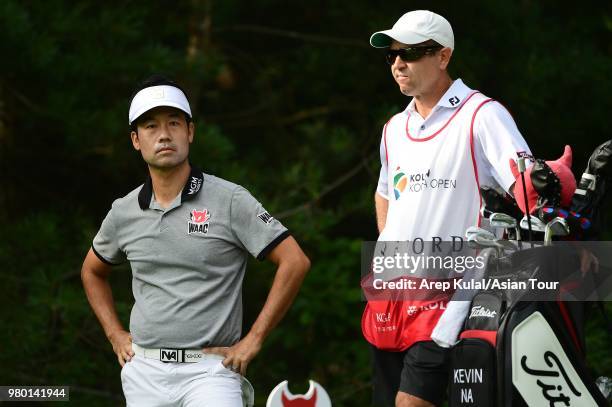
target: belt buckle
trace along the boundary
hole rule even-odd
[[[179,349],[162,349],[164,348],[160,349],[160,361],[165,363],[174,362],[181,362],[182,360],[182,351]]]

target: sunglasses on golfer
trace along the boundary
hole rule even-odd
[[[397,49],[390,49],[386,50],[385,57],[386,61],[389,65],[393,65],[398,55],[402,61],[407,62],[413,62],[418,60],[424,56],[424,55],[431,54],[440,49],[444,47],[440,45],[436,45],[434,46],[424,46],[412,47]]]

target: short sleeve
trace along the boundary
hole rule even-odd
[[[230,219],[232,231],[240,242],[248,252],[259,260],[263,260],[276,246],[289,236],[289,232],[278,220],[271,216],[257,200],[244,188],[238,186],[232,196],[230,212]]]
[[[113,209],[111,209],[103,221],[101,226],[93,241],[92,248],[93,251],[102,262],[112,265],[116,265],[122,263],[126,260],[125,254],[119,249],[118,244],[116,228],[113,218]]]
[[[488,169],[482,175],[479,171],[479,176],[485,179],[484,185],[488,184],[487,177],[506,191],[511,187],[515,180],[510,168],[509,159],[517,160],[519,153],[530,154],[530,150],[526,142],[520,133],[510,114],[501,104],[494,102],[486,103],[477,114],[475,132],[475,152],[479,169]]]
[[[381,167],[377,187],[376,192],[383,197],[388,200],[389,199],[388,182],[388,162],[385,136],[386,124],[381,138],[380,149],[380,157]]]

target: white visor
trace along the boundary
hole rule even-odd
[[[163,106],[167,106],[176,108],[188,114],[191,119],[192,116],[190,106],[185,94],[177,87],[166,85],[159,85],[150,87],[143,89],[136,94],[132,100],[129,111],[129,122],[130,126],[139,117],[146,112],[156,107]]]

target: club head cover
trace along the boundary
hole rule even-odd
[[[566,145],[563,154],[559,159],[552,161],[536,160],[525,172],[525,187],[527,194],[527,200],[531,214],[537,214],[538,210],[545,205],[566,208],[571,204],[572,197],[576,188],[576,181],[571,170],[572,160],[572,151],[570,146]],[[509,162],[510,168],[515,178],[515,182],[513,191],[516,202],[522,212],[526,214],[525,199],[525,195],[523,191],[523,181],[515,161],[511,159]]]

